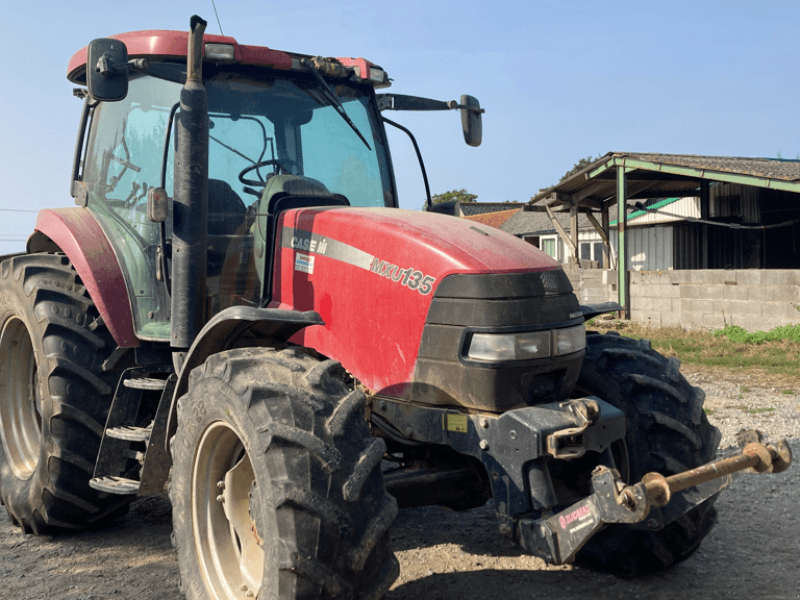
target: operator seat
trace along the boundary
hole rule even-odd
[[[218,179],[208,179],[208,235],[231,235],[236,233],[239,228],[245,221],[246,207],[241,198],[226,181]]]
[[[280,212],[292,208],[326,206],[349,206],[349,201],[344,195],[331,193],[321,181],[308,177],[286,174],[272,176],[267,182],[260,201],[254,232],[254,250],[257,257],[270,256],[274,245],[277,226],[277,218]],[[269,288],[270,282],[269,276],[264,272],[265,264],[272,269],[272,259],[265,261],[257,261],[256,267],[259,280]]]
[[[210,316],[230,305],[231,299],[223,296],[227,290],[223,290],[222,277],[226,262],[230,255],[240,253],[241,238],[246,235],[245,226],[247,209],[241,198],[226,181],[209,178],[208,183],[207,258],[207,311]]]

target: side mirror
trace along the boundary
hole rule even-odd
[[[474,97],[467,95],[460,96],[460,106],[462,126],[465,141],[467,145],[474,147],[480,146],[482,139],[482,114],[484,111],[480,107],[479,101]]]
[[[107,38],[95,39],[89,44],[87,57],[86,76],[88,91],[91,97],[97,100],[111,102],[122,100],[127,96],[128,88],[128,60],[127,49],[124,43],[118,40]]]

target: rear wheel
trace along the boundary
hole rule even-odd
[[[178,403],[178,430],[170,445],[174,463],[170,484],[174,529],[183,590],[191,600],[243,597],[379,599],[399,574],[399,565],[389,546],[388,531],[397,513],[397,502],[385,492],[380,466],[386,443],[371,436],[363,414],[364,393],[345,389],[342,367],[333,361],[320,362],[295,349],[245,348],[219,353],[191,373],[188,392]]]
[[[652,349],[648,340],[632,340],[611,332],[604,335],[588,333],[586,354],[576,390],[581,395],[595,395],[621,409],[626,414],[628,426],[624,442],[617,445],[614,453],[622,476],[630,483],[638,483],[646,473],[654,471],[667,476],[690,469],[713,460],[721,437],[717,428],[709,424],[703,408],[705,395],[701,389],[691,386],[679,372],[679,360],[672,358],[668,359]],[[592,538],[577,556],[579,561],[625,576],[636,576],[665,568],[690,557],[717,521],[712,497],[660,531],[648,531],[625,525],[608,525]]]
[[[116,348],[93,303],[67,258],[61,255],[31,255],[9,259],[0,265],[0,485],[0,496],[12,521],[28,532],[42,533],[56,529],[81,529],[123,513],[132,497],[108,496],[89,487],[108,410],[120,369],[103,370],[102,366]]]

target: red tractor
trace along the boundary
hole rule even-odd
[[[714,499],[736,470],[781,471],[792,461],[785,442],[768,447],[752,432],[742,454],[696,469],[714,459],[720,435],[703,414],[703,393],[680,376],[677,360],[661,357],[647,342],[585,332],[584,321],[617,305],[581,306],[560,266],[529,244],[500,231],[442,214],[399,210],[385,128],[384,110],[459,110],[467,144],[480,144],[482,108],[472,96],[450,103],[375,92],[390,83],[385,70],[363,59],[313,57],[240,44],[230,37],[203,35],[205,22],[194,16],[190,32],[142,31],[94,41],[70,59],[68,75],[84,102],[71,178],[76,207],[41,211],[25,252],[0,261],[0,491],[10,519],[28,533],[92,527],[122,515],[135,497],[169,491],[183,589],[188,598],[381,598],[399,573],[388,535],[399,506],[443,505],[460,511],[494,501],[501,534],[553,564],[576,558],[630,574],[662,568],[690,556],[715,522]]]

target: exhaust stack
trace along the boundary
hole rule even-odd
[[[188,42],[187,79],[180,95],[180,111],[177,116],[176,131],[177,148],[175,153],[174,172],[171,326],[171,347],[178,349],[187,349],[199,333],[205,321],[208,183],[208,108],[206,91],[202,82],[203,35],[207,22],[195,15],[191,18]]]

